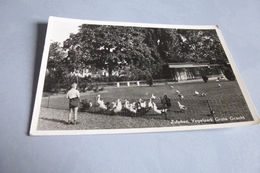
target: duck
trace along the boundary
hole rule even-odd
[[[146,108],[147,105],[145,100],[144,102],[140,97],[139,101],[141,108]]]
[[[101,94],[97,95],[97,101],[99,108],[107,110],[107,106],[104,102],[104,100],[100,98],[101,96],[99,95]]]
[[[178,94],[178,95],[180,99],[184,99],[184,96],[182,94]]]
[[[158,109],[156,103],[153,102],[153,109],[156,113],[160,114],[167,113],[167,109]]]
[[[91,108],[93,105],[91,100],[89,100],[89,107]]]
[[[207,94],[208,93],[204,92],[202,93],[201,94],[202,98],[203,97],[207,95]]]
[[[116,108],[117,104],[116,106],[116,102],[112,102],[111,105],[112,105],[110,109],[108,110],[112,111]]]
[[[124,105],[123,107],[128,110],[129,110],[130,106],[130,104],[128,100],[125,100]]]
[[[99,104],[103,102],[101,99],[101,95],[99,93],[97,96],[97,103]]]
[[[187,107],[183,105],[178,101],[177,101],[180,111],[182,112],[187,110]]]
[[[137,113],[137,109],[133,104],[132,102],[130,105],[129,103],[129,111],[136,114]]]
[[[107,110],[107,105],[104,104],[104,102],[102,102],[99,104],[99,108],[106,110]]]
[[[81,104],[80,109],[83,111],[89,110],[92,106],[92,104],[91,100],[88,101],[84,99],[80,102]]]
[[[152,98],[153,100],[157,98],[156,97],[152,92],[151,100]]]
[[[150,108],[153,108],[153,105],[151,97],[148,103],[148,107]]]
[[[116,113],[117,113],[121,111],[122,109],[123,108],[121,99],[118,99],[117,102],[116,107],[112,110]]]

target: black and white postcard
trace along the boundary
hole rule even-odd
[[[241,126],[258,124],[259,118],[222,35],[219,26],[201,26],[150,24],[111,22],[70,19],[50,17],[47,30],[31,126],[30,135],[61,135],[94,134],[138,133],[220,128]]]

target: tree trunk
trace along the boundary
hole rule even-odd
[[[112,76],[113,66],[111,61],[109,62],[108,63],[108,70],[109,78],[109,82],[113,81],[112,80]]]

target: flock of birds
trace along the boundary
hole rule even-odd
[[[83,100],[84,103],[88,105],[87,109],[95,108],[96,111],[98,106],[99,113],[100,112],[101,112],[109,114],[115,114],[124,113],[128,112],[132,114],[136,114],[140,113],[142,115],[152,110],[156,113],[159,114],[166,114],[169,109],[167,109],[171,106],[170,99],[166,96],[168,95],[164,95],[164,97],[160,97],[160,103],[156,103],[155,101],[157,97],[153,94],[151,96],[147,101],[140,98],[138,101],[134,102],[130,102],[129,100],[125,99],[119,99],[119,98],[112,102],[105,102],[103,98],[102,98],[100,94],[99,93],[96,97],[96,103],[94,106],[91,100],[87,101]],[[179,99],[177,102],[179,109],[180,112],[185,112],[187,109],[187,107],[179,102],[183,99],[184,99],[184,95],[178,90],[176,88],[176,93]],[[199,93],[199,92],[195,90],[194,93],[195,96],[199,96],[204,97],[208,94],[205,92]],[[210,109],[211,113],[215,113],[211,108]],[[169,86],[173,89],[175,89],[174,86]],[[220,83],[217,87],[221,87]]]
[[[199,96],[204,97],[207,95],[207,92],[204,92],[200,93],[196,90],[195,89],[194,94],[195,96]],[[187,110],[187,107],[183,105],[178,101],[177,101],[180,111],[183,112]],[[184,99],[184,95],[182,94],[181,93],[179,90],[176,90],[176,92],[178,96],[180,99]],[[213,111],[208,102],[208,101],[207,101],[209,108],[211,116],[212,114],[216,114],[215,113],[214,109]],[[223,87],[222,86],[219,82],[217,86],[219,87]],[[172,89],[175,89],[173,88],[175,87],[171,86]],[[215,80],[218,81],[219,81],[219,79]]]
[[[153,93],[151,96],[148,102],[140,98],[137,102],[130,102],[129,100],[125,99],[117,99],[114,101],[110,103],[111,102],[105,102],[103,98],[102,98],[100,94],[98,94],[96,98],[96,103],[94,106],[91,100],[89,100],[88,105],[88,109],[92,109],[90,108],[93,107],[96,109],[98,107],[99,112],[101,111],[105,113],[109,114],[113,113],[116,114],[124,112],[124,113],[128,112],[134,114],[141,113],[139,114],[144,114],[151,110],[159,114],[162,114],[167,113],[167,106],[163,104],[161,104],[155,103],[156,96]]]

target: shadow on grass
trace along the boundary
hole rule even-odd
[[[68,122],[63,120],[56,119],[52,118],[43,118],[45,117],[41,118],[41,119],[49,121],[56,122],[64,124],[68,124]]]

